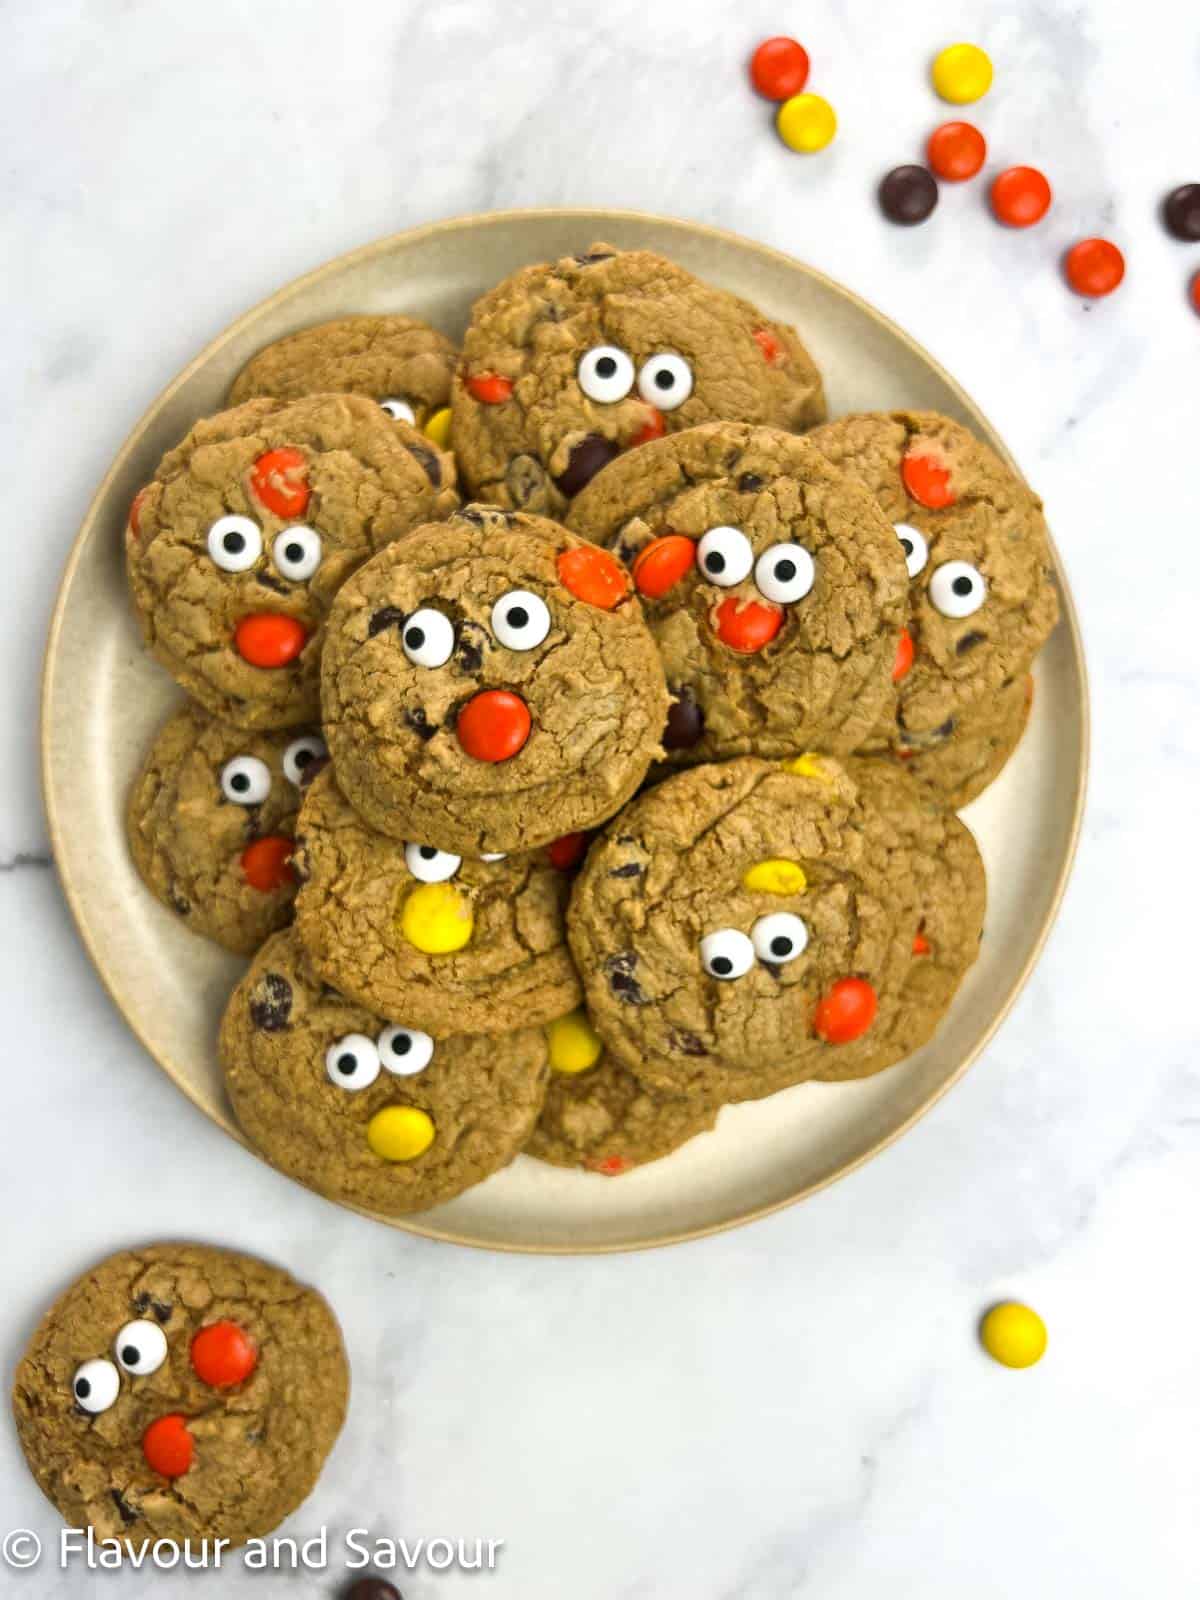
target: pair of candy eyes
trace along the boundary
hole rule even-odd
[[[217,567],[229,573],[239,573],[252,569],[263,553],[262,531],[251,518],[237,513],[219,517],[208,530],[206,542],[209,555]],[[282,530],[272,542],[272,560],[281,577],[302,583],[312,578],[319,568],[322,557],[322,540],[316,530],[306,524],[295,524]]]
[[[459,871],[463,858],[459,855],[444,851],[430,845],[407,843],[405,847],[405,860],[410,873],[420,881],[428,883],[442,882],[452,879]],[[479,858],[483,862],[492,863],[505,859],[507,854],[503,852],[483,853]]]
[[[542,598],[529,590],[512,590],[495,602],[490,613],[491,629],[501,646],[517,651],[528,651],[540,645],[548,635],[551,625],[550,611]],[[426,668],[438,668],[446,664],[453,653],[455,641],[455,626],[444,613],[433,607],[421,607],[404,624],[401,640],[405,655],[412,664]]]
[[[700,958],[705,971],[711,976],[723,981],[731,981],[747,974],[758,960],[771,965],[781,965],[795,960],[807,947],[809,935],[803,919],[793,913],[777,912],[758,918],[753,925],[749,935],[735,928],[719,929],[705,936],[700,943]]]
[[[148,1376],[160,1368],[167,1357],[167,1339],[161,1328],[155,1323],[138,1320],[125,1325],[116,1336],[113,1349],[120,1369],[130,1376]],[[119,1393],[120,1379],[117,1365],[105,1358],[96,1358],[83,1363],[76,1371],[72,1381],[72,1391],[77,1404],[85,1411],[92,1414],[102,1413],[114,1405]]]
[[[962,618],[971,615],[982,607],[987,595],[987,582],[976,567],[960,559],[939,565],[931,575],[928,586],[929,598],[936,610],[947,617]],[[923,571],[928,561],[928,544],[920,530],[901,522],[894,527],[904,552],[908,575],[913,579]]]
[[[329,1046],[325,1058],[326,1071],[330,1081],[340,1088],[354,1092],[364,1090],[374,1083],[383,1069],[397,1076],[414,1076],[425,1070],[433,1056],[435,1043],[427,1033],[397,1025],[390,1025],[382,1030],[375,1041],[360,1033],[346,1034]]]
[[[648,358],[636,372],[634,362],[626,351],[614,345],[601,345],[589,349],[580,359],[577,370],[577,380],[585,396],[601,405],[620,402],[630,393],[636,380],[639,397],[660,411],[675,410],[688,399],[695,387],[692,367],[683,357],[673,352],[659,352]]]
[[[255,756],[241,755],[230,759],[221,769],[220,786],[224,797],[233,803],[247,806],[265,803],[272,786],[272,775],[267,763]],[[300,788],[305,771],[315,761],[327,755],[327,748],[323,739],[316,735],[301,737],[291,742],[285,750],[282,764],[285,775],[292,784]]]
[[[728,525],[719,525],[708,530],[699,540],[696,550],[697,565],[709,580],[720,587],[732,587],[744,581],[753,569],[755,585],[764,598],[779,604],[793,603],[805,598],[815,583],[815,564],[810,553],[799,544],[783,542],[770,546],[756,561],[750,540],[741,529]]]

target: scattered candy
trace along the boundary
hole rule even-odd
[[[465,386],[470,394],[482,403],[489,404],[502,403],[511,397],[513,390],[513,383],[508,378],[492,373],[485,373],[467,378]]]
[[[1167,229],[1173,237],[1184,242],[1200,242],[1200,183],[1187,183],[1176,188],[1166,197],[1163,207],[1163,218]]]
[[[803,893],[807,886],[807,879],[803,867],[797,862],[780,858],[770,858],[754,864],[743,873],[743,886],[753,892],[762,892],[785,896]]]
[[[910,633],[906,629],[901,632],[897,645],[897,649],[892,672],[892,682],[896,684],[902,681],[911,669],[915,654],[913,641]]]
[[[818,1003],[814,1017],[814,1032],[828,1043],[836,1045],[851,1042],[865,1034],[874,1022],[878,1006],[876,993],[870,982],[857,978],[844,978],[836,981]]]
[[[240,864],[244,879],[249,886],[264,893],[280,889],[295,880],[290,858],[295,847],[293,838],[282,835],[268,835],[254,841],[241,853]]]
[[[629,595],[629,580],[624,570],[611,554],[594,546],[580,546],[563,552],[557,559],[557,570],[560,581],[576,598],[604,610],[611,610]]]
[[[305,456],[298,448],[285,446],[271,450],[258,457],[250,470],[249,487],[254,496],[266,509],[282,519],[302,516],[307,507],[310,495],[307,479],[307,465]]]
[[[951,121],[938,126],[930,136],[927,146],[927,159],[930,167],[938,178],[952,182],[960,182],[972,178],[980,171],[986,159],[987,147],[983,134],[971,124],[961,121]]]
[[[757,653],[775,638],[783,625],[783,611],[776,606],[767,606],[753,600],[741,601],[730,595],[718,607],[714,615],[715,630],[719,639],[730,648],[740,653]]]
[[[449,449],[450,442],[452,413],[449,407],[441,407],[430,416],[424,426],[424,434],[441,449]]]
[[[465,947],[473,936],[474,916],[470,900],[450,881],[423,883],[408,894],[401,911],[400,931],[408,943],[423,953],[434,955],[451,954]]]
[[[456,731],[459,742],[466,753],[478,761],[502,762],[518,754],[529,739],[532,721],[528,707],[521,697],[507,690],[487,690],[476,694],[463,706],[457,718]]]
[[[245,1381],[253,1372],[257,1364],[257,1347],[252,1337],[237,1323],[226,1319],[202,1327],[193,1338],[190,1349],[191,1364],[197,1376],[207,1385],[218,1388],[231,1388]]]
[[[546,1029],[549,1051],[549,1062],[552,1069],[563,1074],[575,1074],[585,1071],[594,1065],[602,1053],[602,1043],[584,1011],[577,1010],[552,1022]]]
[[[837,127],[836,115],[831,105],[821,96],[809,93],[794,95],[782,104],[777,115],[776,124],[780,137],[789,148],[802,153],[813,153],[827,147],[836,135]]]
[[[242,618],[235,627],[234,642],[237,651],[250,665],[265,669],[277,669],[288,665],[299,656],[307,640],[307,630],[297,619],[277,613],[256,613]]]
[[[910,448],[901,461],[901,475],[906,491],[911,498],[928,509],[944,509],[955,503],[957,496],[950,487],[950,471],[933,456]]]
[[[179,1414],[168,1414],[159,1418],[145,1430],[142,1440],[143,1455],[151,1469],[170,1479],[181,1477],[189,1471],[194,1461],[195,1444],[184,1417]]]
[[[785,36],[776,36],[763,41],[754,51],[750,65],[751,80],[756,91],[769,100],[782,101],[799,94],[803,90],[809,74],[810,66],[808,54],[796,40]]]
[[[1006,1302],[993,1307],[985,1316],[980,1327],[980,1339],[987,1353],[999,1363],[1014,1369],[1026,1368],[1036,1364],[1044,1355],[1048,1341],[1047,1331],[1041,1318],[1031,1308],[1016,1302]]]
[[[429,1148],[435,1138],[435,1128],[432,1119],[420,1108],[408,1106],[390,1106],[382,1109],[372,1117],[367,1129],[367,1140],[372,1151],[383,1160],[398,1162],[413,1160]]]
[[[1104,297],[1114,291],[1122,282],[1125,271],[1124,257],[1116,245],[1104,238],[1089,238],[1076,243],[1065,255],[1064,268],[1069,286],[1079,295],[1090,298]]]
[[[654,539],[640,551],[635,560],[632,569],[635,586],[640,594],[651,599],[660,598],[692,569],[696,558],[696,541],[684,535],[670,534]]]
[[[1016,166],[1001,172],[992,183],[991,202],[993,213],[999,221],[1010,227],[1023,228],[1034,225],[1044,217],[1050,206],[1052,198],[1051,186],[1043,174],[1036,169],[1024,166]]]
[[[993,75],[992,61],[982,49],[972,43],[958,43],[943,48],[934,59],[931,72],[934,89],[941,99],[956,104],[967,104],[981,99],[991,87]]]
[[[881,209],[890,221],[903,225],[915,225],[927,219],[935,209],[938,201],[938,188],[935,180],[926,168],[914,163],[893,168],[881,181],[878,192]]]

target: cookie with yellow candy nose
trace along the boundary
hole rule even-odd
[[[546,850],[482,859],[457,855],[416,840],[402,842],[377,832],[359,817],[339,790],[328,767],[308,787],[298,825],[294,866],[301,883],[297,904],[297,929],[316,971],[337,990],[382,1014],[401,1016],[438,1039],[454,1033],[500,1031],[537,1025],[560,1015],[579,1002],[582,991],[565,939],[565,908],[571,880]]]
[[[545,1097],[547,1045],[542,1029],[435,1039],[400,1015],[382,1016],[330,989],[312,968],[293,928],[268,939],[230,999],[220,1029],[219,1053],[229,1098],[245,1134],[274,1166],[328,1197],[389,1215],[414,1213],[449,1199],[508,1164],[531,1134]]]

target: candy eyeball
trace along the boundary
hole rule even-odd
[[[209,528],[206,541],[209,556],[221,570],[232,573],[243,572],[253,567],[262,554],[263,545],[261,532],[257,524],[249,517],[231,514],[219,518]]]
[[[285,775],[291,783],[298,787],[303,785],[306,773],[313,763],[327,757],[328,751],[324,739],[318,735],[300,736],[285,748],[282,764]]]
[[[698,566],[710,581],[722,587],[731,587],[743,581],[749,574],[754,564],[754,554],[749,540],[741,530],[727,525],[719,525],[707,531],[699,541],[696,556]]]
[[[723,981],[730,981],[745,975],[755,965],[755,949],[749,937],[739,930],[729,928],[713,931],[700,941],[700,956],[703,967],[709,975]]]
[[[548,634],[551,624],[550,612],[544,601],[535,593],[525,590],[513,590],[502,596],[493,607],[491,613],[491,627],[501,646],[520,651],[530,650],[541,644]]]
[[[811,590],[815,581],[815,564],[809,552],[797,543],[782,542],[772,546],[758,558],[755,567],[755,585],[764,598],[780,604],[794,603],[804,598]]]
[[[145,1319],[127,1323],[119,1332],[114,1343],[114,1349],[121,1368],[131,1376],[149,1376],[163,1365],[167,1355],[167,1341],[161,1326]]]
[[[507,852],[486,852],[481,854],[479,858],[481,862],[490,863],[494,863],[503,860],[507,858]]]
[[[936,610],[949,618],[960,619],[972,615],[982,607],[987,595],[987,582],[977,568],[960,559],[942,564],[934,571],[929,583],[929,597]]]
[[[322,551],[322,542],[318,533],[307,525],[295,525],[285,529],[276,536],[272,546],[273,562],[280,575],[289,580],[298,582],[307,581],[316,573],[321,563]]]
[[[414,665],[427,668],[437,668],[445,665],[453,653],[455,640],[453,625],[445,615],[434,608],[425,607],[416,611],[405,624],[402,635],[402,646],[407,657]]]
[[[638,374],[638,391],[641,398],[661,411],[673,410],[682,405],[692,394],[694,381],[691,365],[681,356],[672,352],[661,352],[648,359],[642,366]]]
[[[107,1359],[99,1358],[84,1362],[76,1371],[72,1380],[72,1390],[75,1401],[84,1411],[94,1415],[104,1412],[114,1404],[119,1394],[120,1382],[118,1371],[114,1364]]]
[[[225,798],[234,803],[247,806],[261,804],[268,798],[272,784],[271,773],[266,763],[257,757],[242,755],[233,758],[223,766],[220,776],[220,787]]]
[[[896,523],[894,527],[904,553],[908,575],[915,578],[924,568],[928,559],[928,546],[924,536],[917,528],[905,523]]]
[[[427,844],[407,843],[404,851],[406,865],[411,874],[421,882],[434,883],[449,880],[457,874],[461,865],[462,857]]]
[[[382,410],[395,420],[402,421],[412,425],[416,424],[416,416],[412,406],[404,397],[395,396],[381,399],[379,403]]]
[[[434,1042],[427,1033],[399,1025],[392,1025],[382,1030],[378,1038],[377,1047],[382,1066],[393,1075],[412,1076],[422,1072],[433,1058]]]
[[[381,1066],[380,1055],[376,1043],[365,1035],[352,1032],[337,1040],[328,1048],[325,1058],[326,1071],[330,1081],[339,1087],[352,1092],[365,1090],[377,1079]]]
[[[793,913],[777,912],[758,918],[751,929],[751,941],[759,960],[774,965],[785,964],[797,958],[806,948],[808,941],[808,931],[803,919]]]
[[[588,350],[579,361],[576,380],[586,397],[600,404],[615,403],[625,398],[633,387],[635,373],[632,360],[626,352],[616,346],[602,345]]]

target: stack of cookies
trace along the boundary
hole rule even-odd
[[[229,1095],[244,1132],[272,1163],[327,1195],[389,1215],[449,1200],[518,1154],[612,1176],[666,1155],[713,1124],[722,1106],[806,1082],[864,1078],[906,1057],[932,1037],[979,948],[986,896],[980,853],[956,811],[995,778],[1020,739],[1030,704],[1030,665],[1058,615],[1039,501],[991,451],[950,418],[919,411],[826,418],[821,378],[795,331],[656,255],[597,245],[576,257],[523,269],[478,301],[461,348],[403,315],[351,317],[288,337],[258,354],[233,384],[229,409],[196,425],[135,499],[125,538],[132,593],[149,648],[192,698],[161,730],[130,797],[130,849],[147,886],[195,931],[252,960],[226,1007],[218,1048]]]

